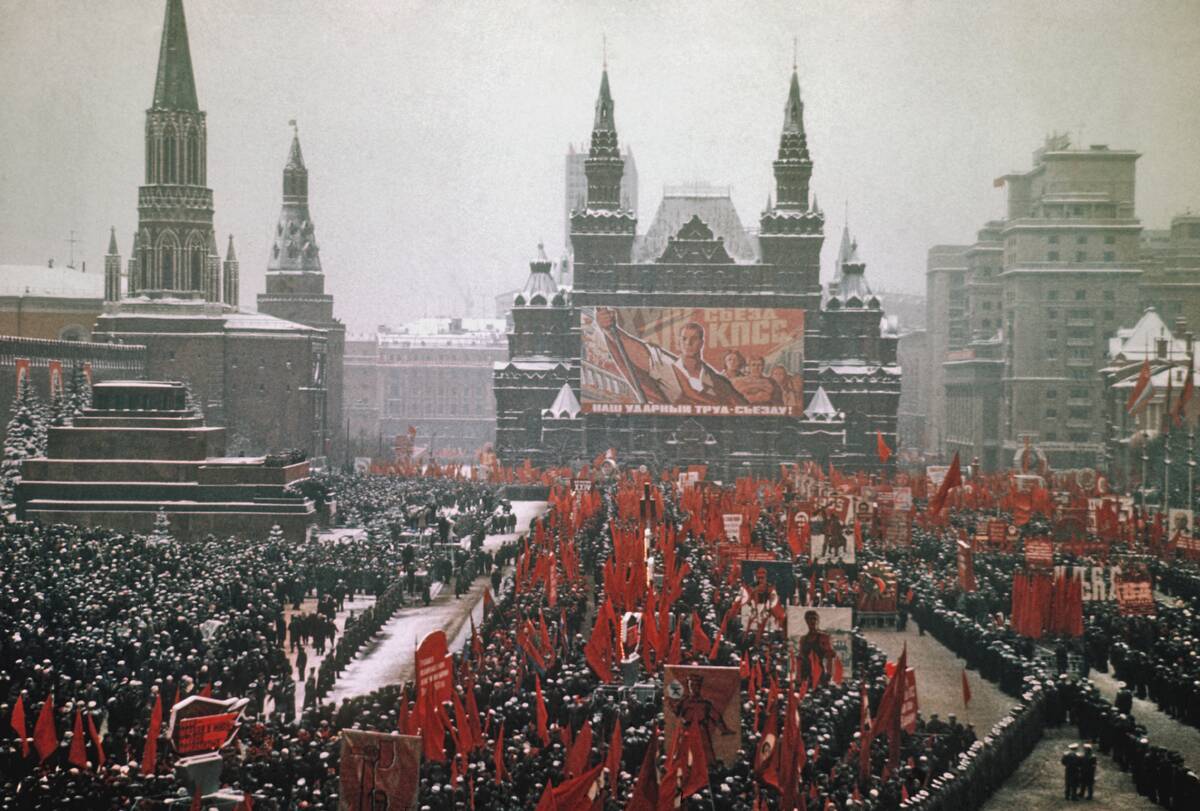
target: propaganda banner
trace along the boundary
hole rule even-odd
[[[27,358],[16,358],[14,362],[16,379],[16,391],[20,393],[24,384],[28,382],[30,375],[30,360]]]
[[[969,542],[960,540],[956,543],[957,551],[957,565],[959,585],[964,592],[971,593],[977,589],[973,563],[973,551]]]
[[[1116,599],[1117,583],[1121,575],[1121,566],[1072,566],[1060,565],[1054,567],[1055,578],[1061,577],[1075,579],[1081,581],[1081,598],[1083,602],[1096,602]]]
[[[49,392],[51,397],[65,395],[65,388],[62,361],[58,360],[50,360],[48,363],[49,381]]]
[[[1195,560],[1200,559],[1200,539],[1192,537],[1180,537],[1175,541],[1177,553],[1189,560]]]
[[[1053,565],[1053,542],[1047,538],[1026,538],[1025,543],[1025,557],[1027,566],[1034,567],[1049,567]]]
[[[895,487],[893,497],[894,509],[898,511],[911,512],[913,503],[912,491],[910,487]]]
[[[758,308],[725,308],[585,307],[580,310],[582,347],[581,407],[589,413],[733,416],[800,416],[804,409],[803,371],[805,311],[798,309]]]
[[[231,742],[237,731],[242,712],[249,702],[246,698],[216,699],[195,694],[172,706],[170,712],[167,736],[178,755],[186,756],[218,751]]]
[[[787,608],[788,642],[798,655],[802,680],[811,680],[811,662],[815,655],[822,670],[821,683],[827,683],[832,675],[834,658],[841,663],[844,673],[849,674],[853,672],[853,609],[849,607],[809,606],[789,606]]]
[[[781,629],[786,616],[785,607],[793,595],[795,588],[793,568],[790,562],[774,560],[742,560],[741,617],[743,626],[749,634],[774,632]]]
[[[586,494],[592,490],[593,483],[592,480],[584,478],[576,478],[571,480],[572,487],[572,491],[576,493]]]
[[[740,532],[744,517],[741,513],[726,513],[722,515],[724,532],[729,541],[733,543],[740,543],[741,537],[741,532]]]
[[[1148,571],[1144,565],[1127,566],[1116,583],[1118,608],[1122,615],[1154,616],[1156,612],[1151,578]]]
[[[430,695],[436,703],[450,699],[452,688],[452,664],[448,649],[446,634],[441,630],[436,630],[425,637],[418,647],[416,654],[416,681],[419,695]]]
[[[339,769],[339,811],[366,811],[370,809],[393,809],[410,811],[417,808],[422,741],[421,737],[350,729],[343,729],[340,734],[341,742]]]
[[[698,726],[709,763],[718,762],[725,766],[732,766],[737,762],[740,745],[740,697],[741,677],[738,667],[668,665],[664,669],[664,696],[665,740],[676,741],[680,727],[689,728]]]
[[[1189,538],[1194,536],[1194,530],[1193,511],[1185,508],[1170,508],[1168,512],[1169,524],[1168,541],[1174,541],[1180,538]]]

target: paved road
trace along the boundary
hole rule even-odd
[[[436,630],[444,630],[451,643],[451,650],[457,650],[469,636],[468,616],[473,616],[477,625],[481,619],[484,588],[490,585],[488,578],[480,576],[460,599],[454,597],[452,588],[443,589],[428,607],[419,604],[407,606],[399,610],[359,652],[339,678],[324,701],[336,702],[367,693],[390,684],[401,683],[413,677],[415,649],[421,638]],[[527,530],[530,519],[545,512],[547,502],[513,502],[513,508],[517,515],[517,527],[523,533]],[[497,547],[503,542],[519,536],[518,534],[490,536],[484,544],[489,550]]]
[[[1200,774],[1200,729],[1177,721],[1159,710],[1152,701],[1135,698],[1133,702],[1133,714],[1136,721],[1146,727],[1148,737],[1151,743],[1173,749],[1181,753],[1188,768]],[[1120,686],[1110,673],[1099,673],[1093,670],[1089,677],[1099,690],[1109,701],[1113,701]]]
[[[907,630],[901,634],[890,630],[869,629],[865,631],[866,638],[886,653],[892,662],[899,656],[903,645],[907,642],[909,666],[915,670],[919,709],[922,716],[927,719],[935,712],[944,720],[951,713],[957,714],[959,722],[974,724],[978,737],[983,738],[998,720],[1008,713],[1014,702],[991,683],[982,679],[977,672],[968,671],[968,680],[972,695],[970,706],[964,709],[962,689],[962,671],[966,663],[930,635],[921,636],[916,632],[915,623],[909,622]]]
[[[1017,770],[983,806],[983,811],[1029,811],[1071,807],[1074,805],[1064,800],[1064,771],[1060,761],[1062,753],[1070,743],[1076,742],[1076,729],[1068,724],[1057,728],[1048,728],[1045,737],[1025,759]],[[1110,758],[1099,755],[1096,783],[1092,800],[1080,803],[1077,807],[1091,811],[1152,811],[1160,807],[1137,793],[1130,775],[1119,770]]]

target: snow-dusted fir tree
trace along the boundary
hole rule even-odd
[[[72,419],[82,413],[83,409],[91,406],[92,400],[92,390],[86,374],[82,367],[75,367],[72,371],[71,377],[67,387],[67,409]]]
[[[12,499],[14,488],[20,476],[21,464],[24,460],[39,455],[37,418],[28,406],[28,398],[21,393],[15,398],[12,406],[13,415],[8,424],[5,439],[3,461],[0,465],[0,498],[8,502]],[[31,388],[25,385],[24,390]]]
[[[49,416],[48,427],[70,425],[74,416],[70,408],[69,401],[62,390],[56,390],[52,392],[49,404]]]
[[[272,545],[282,545],[286,540],[283,530],[278,524],[274,524],[269,532],[268,543]]]

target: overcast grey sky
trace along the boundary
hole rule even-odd
[[[426,314],[461,314],[468,293],[481,313],[495,293],[520,286],[539,237],[553,256],[562,251],[563,157],[568,143],[587,139],[600,72],[602,34],[606,34],[619,137],[635,151],[640,178],[639,231],[649,226],[664,184],[701,180],[730,185],[743,222],[753,225],[773,184],[770,165],[777,148],[795,35],[816,193],[828,215],[824,275],[828,279],[846,202],[874,286],[921,292],[926,250],[937,242],[969,242],[982,221],[1002,214],[1004,195],[991,181],[1006,171],[1028,169],[1031,153],[1050,130],[1083,131],[1083,141],[1140,150],[1137,205],[1145,227],[1164,227],[1172,214],[1200,205],[1200,2],[618,2],[435,2],[344,0],[185,0],[200,105],[208,113],[210,186],[214,189],[219,243],[234,233],[241,262],[243,303],[261,292],[290,134],[287,119],[299,118],[318,242],[338,315],[355,331]],[[163,12],[163,0],[0,0],[0,265],[67,257],[70,229],[83,240],[76,253],[99,265],[113,224],[127,258],[136,221],[136,190],[142,175],[144,111],[151,101]]]

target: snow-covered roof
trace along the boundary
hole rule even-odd
[[[85,271],[80,268],[70,268],[65,266],[33,265],[14,265],[0,265],[0,296],[27,296],[87,299],[102,299],[104,294],[104,275],[102,266]]]
[[[1154,307],[1148,307],[1133,328],[1120,328],[1114,337],[1109,339],[1108,353],[1110,358],[1131,361],[1138,361],[1148,358],[1152,360],[1157,356],[1157,340],[1162,339],[1168,340],[1168,355],[1172,357],[1186,357],[1188,353],[1186,344],[1183,340],[1175,338],[1171,330],[1158,314]]]
[[[564,383],[558,393],[550,407],[542,411],[542,416],[558,419],[566,418],[575,419],[582,410],[579,402],[569,384]]]
[[[727,189],[719,193],[701,188],[691,193],[684,190],[664,195],[653,221],[645,234],[636,240],[633,251],[633,262],[638,263],[652,263],[664,254],[669,239],[677,235],[681,228],[696,215],[712,230],[715,237],[722,237],[725,250],[737,263],[750,263],[758,260],[757,245],[746,232]]]
[[[823,387],[819,385],[804,413],[807,419],[827,421],[837,418],[839,414],[838,410],[834,407]]]

